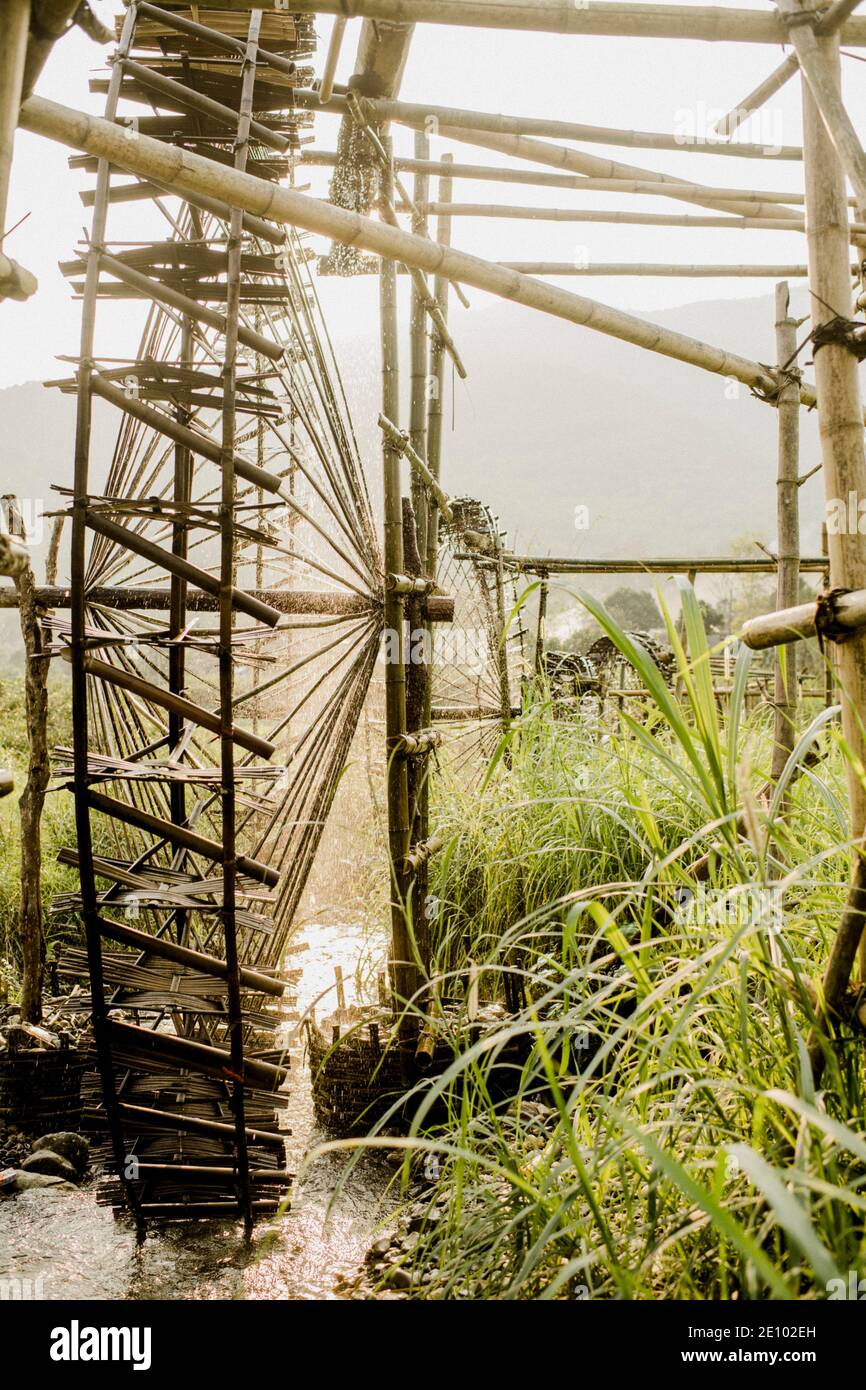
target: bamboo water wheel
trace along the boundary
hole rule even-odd
[[[473,499],[452,500],[452,523],[441,522],[437,578],[440,589],[455,598],[454,623],[434,634],[432,679],[433,695],[432,719],[444,736],[439,758],[455,774],[473,776],[485,767],[513,716],[519,713],[522,681],[525,675],[524,630],[518,608],[518,583],[515,571],[501,563],[504,538],[489,507]],[[467,544],[467,531],[476,544]]]
[[[80,872],[80,891],[56,906],[82,914],[88,949],[69,953],[60,967],[68,977],[86,977],[69,1006],[92,1014],[98,1082],[88,1090],[90,1120],[110,1135],[108,1199],[146,1219],[256,1214],[277,1209],[287,1182],[277,1113],[287,1069],[273,1042],[286,981],[280,975],[292,920],[350,744],[376,659],[382,622],[380,554],[358,449],[300,237],[212,199],[188,200],[87,156],[71,162],[97,177],[82,197],[94,209],[89,239],[64,270],[82,301],[82,339],[75,377],[54,384],[77,395],[75,482],[68,499],[72,522],[71,615],[52,619],[54,642],[72,664],[74,746],[57,752],[57,769],[75,793],[77,840],[62,856]],[[291,176],[307,115],[295,108],[295,90],[311,79],[312,21],[280,11],[239,14],[187,6],[131,3],[123,20],[110,77],[92,85],[106,92],[106,118],[139,132],[273,181]],[[117,298],[144,309],[141,339],[127,361],[100,357],[99,309]],[[105,477],[90,458],[90,418],[94,397],[117,413],[117,442]],[[126,203],[134,203],[135,227],[154,227],[150,239],[123,240]]]

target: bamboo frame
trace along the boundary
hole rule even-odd
[[[333,240],[350,244],[484,290],[730,378],[763,392],[775,392],[775,378],[761,365],[599,303],[476,258],[286,188],[265,186],[263,181],[219,165],[184,150],[167,148],[143,135],[131,142],[110,123],[38,98],[31,98],[22,109],[22,123],[30,130],[103,156],[135,172],[167,181],[180,193],[217,193],[249,211],[329,236]],[[809,407],[816,402],[813,390],[803,385],[800,400]]]

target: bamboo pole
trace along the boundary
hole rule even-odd
[[[634,559],[590,559],[531,556],[504,552],[503,557],[505,563],[525,572],[541,574],[615,574],[638,573],[687,574],[692,570],[700,574],[716,573],[721,574],[745,573],[756,574],[776,574],[777,562],[771,559],[744,559],[709,557],[701,557]],[[800,561],[800,572],[824,573],[827,561],[822,557],[806,557]]]
[[[406,917],[406,882],[405,861],[409,846],[409,811],[406,761],[397,753],[397,745],[406,732],[406,680],[403,641],[403,600],[396,590],[386,587],[384,602],[384,626],[386,638],[386,740],[389,847],[391,866],[392,985],[395,1010],[415,993],[416,975]],[[380,306],[383,412],[390,420],[399,416],[399,399],[396,270],[393,260],[383,255],[380,268]],[[404,568],[400,462],[400,453],[383,434],[384,504],[384,560],[386,575],[401,574]],[[388,166],[383,170],[382,193],[383,202],[393,201],[392,177]],[[385,139],[386,154],[391,155],[390,139]]]
[[[22,108],[22,124],[32,131],[99,155],[137,173],[169,182],[181,196],[188,192],[216,193],[249,211],[294,225],[449,278],[584,326],[768,392],[775,392],[775,378],[760,364],[703,343],[608,306],[429,241],[412,234],[215,163],[200,156],[140,135],[133,141],[111,123],[34,96]],[[800,397],[802,404],[814,405],[814,392],[804,384]]]
[[[783,87],[798,70],[799,64],[795,54],[791,54],[756,88],[751,92],[714,126],[716,133],[729,138],[754,112],[763,107],[767,100]]]
[[[549,173],[539,170],[454,162],[452,155],[443,155],[442,160],[419,161],[408,157],[395,159],[395,168],[400,172],[423,172],[444,177],[535,186],[567,188],[582,191],[624,192],[654,196],[667,196],[671,193],[670,181],[657,175],[648,179],[599,178],[576,174]],[[804,193],[708,186],[680,180],[675,184],[679,199],[691,194],[694,200],[707,196],[723,201],[736,200],[753,204],[762,200],[774,205],[804,203]],[[302,152],[301,160],[303,164],[329,166],[338,163],[337,152],[311,150]]]
[[[323,104],[329,101],[333,92],[333,86],[347,22],[346,17],[339,15],[335,18],[318,91],[319,102]]]
[[[426,300],[431,296],[425,277],[422,287],[413,283],[411,302],[410,343],[410,393],[409,440],[418,455],[426,462],[427,450],[427,404],[428,342],[426,324]],[[413,474],[412,491],[412,504],[414,509],[418,548],[422,556],[426,555],[427,515],[427,500],[421,481]],[[428,239],[427,215],[423,208],[428,199],[429,185],[427,174],[422,172],[415,175],[414,194],[415,212],[412,219],[412,232]],[[429,142],[423,133],[415,131],[415,155],[420,161],[429,157]]]
[[[764,650],[782,645],[795,644],[801,640],[815,637],[818,630],[817,626],[820,603],[812,601],[748,620],[744,625],[740,635],[746,646],[753,650]],[[855,632],[866,626],[866,589],[840,595],[834,600],[833,613],[834,623],[846,631]]]
[[[291,6],[293,12],[361,16],[371,20],[535,31],[564,34],[779,44],[785,43],[786,31],[776,14],[755,9],[643,3],[606,3],[602,0],[579,6],[572,0],[442,0],[299,0]],[[866,25],[856,18],[845,25],[842,36],[847,46],[866,46]],[[260,0],[224,0],[222,7],[235,10],[251,9]]]
[[[7,0],[0,8],[0,246],[4,235],[16,127],[18,120],[30,18],[30,0]]]
[[[797,325],[790,315],[790,299],[788,285],[784,281],[777,284],[775,292],[775,325],[777,365],[791,374],[780,387],[777,405],[778,423],[777,518],[778,544],[777,599],[779,609],[791,608],[796,604],[799,594],[799,373],[795,367],[797,348]],[[784,661],[777,651],[774,662],[774,743],[771,772],[774,781],[780,777],[794,745],[797,704],[797,649],[793,647]]]
[[[802,160],[802,149],[794,146],[768,146],[743,142],[728,145],[716,136],[700,137],[599,126],[592,124],[525,116],[514,116],[368,96],[364,101],[365,110],[372,124],[379,126],[393,122],[439,133],[456,128],[500,134],[545,136],[565,140],[616,146],[621,148],[650,149],[673,152],[696,152],[743,158],[778,159],[785,161]],[[317,93],[300,90],[295,95],[296,105],[313,109],[318,103]],[[330,112],[344,114],[349,108],[346,96],[333,96],[325,106]]]
[[[650,182],[663,185],[664,196],[696,202],[718,211],[725,211],[741,215],[763,215],[763,204],[746,199],[718,197],[713,190],[703,190],[701,185],[655,171],[590,154],[584,151],[521,135],[492,133],[474,129],[442,126],[438,132],[441,137],[495,151],[512,157],[546,165],[591,177],[618,180],[613,190],[630,191],[626,184]],[[797,218],[798,213],[774,205],[772,211],[777,216]]]
[[[851,299],[845,225],[845,179],[804,69],[803,90],[805,163],[812,322],[815,329],[839,313],[850,316]],[[830,342],[815,352],[815,372],[826,502],[849,495],[866,496],[866,463],[857,359],[845,345]],[[837,655],[844,735],[856,759],[866,764],[866,744],[861,721],[866,710],[866,641],[861,635],[839,646]],[[862,932],[862,918],[849,914],[841,925],[831,949],[824,982],[827,1010],[832,1014],[841,998]],[[866,547],[860,535],[842,532],[828,536],[832,586],[859,590],[866,587]],[[855,768],[849,763],[848,784],[852,838],[860,843],[866,826],[866,791]],[[815,40],[823,66],[832,76],[832,85],[837,95],[841,84],[838,36]],[[820,1071],[821,1056],[813,1046],[813,1060]]]
[[[594,223],[696,228],[772,230],[791,232],[805,232],[805,220],[792,221],[785,218],[719,216],[659,213],[645,213],[615,210],[547,208],[518,205],[470,203],[454,203],[449,211],[452,216],[520,220],[532,220],[575,223]],[[851,235],[866,236],[866,223],[854,222],[850,227]],[[436,216],[444,205],[435,202],[425,204],[423,211]],[[397,211],[406,213],[409,209],[399,205]]]
[[[434,334],[431,341],[429,370],[431,387],[428,406],[427,435],[427,464],[434,483],[439,487],[441,472],[443,409],[445,381],[445,363],[444,348],[440,335]],[[450,212],[453,184],[451,171],[454,156],[444,155],[439,179],[438,190],[436,240],[441,246],[450,247],[452,225]],[[429,503],[426,566],[427,576],[435,577],[437,569],[439,520],[443,503],[432,488]],[[438,273],[434,280],[434,293],[442,323],[448,324],[449,280]],[[425,723],[430,724],[430,706],[426,708]]]
[[[50,777],[47,724],[48,716],[48,661],[35,580],[29,554],[25,549],[23,560],[14,570],[25,664],[24,699],[28,749],[28,762],[25,786],[19,799],[20,847],[20,900],[18,910],[17,933],[21,957],[22,973],[20,1006],[22,1021],[37,1024],[41,1021],[45,957],[42,898],[41,818]],[[14,498],[6,495],[3,500],[11,535],[26,539],[20,510]]]
[[[567,262],[537,262],[512,261],[496,263],[502,267],[529,276],[578,277],[618,276],[627,277],[700,278],[769,278],[806,279],[809,273],[807,265],[751,264],[694,264],[615,262],[593,262],[583,265]]]

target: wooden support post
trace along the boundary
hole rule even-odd
[[[542,575],[540,585],[538,607],[536,638],[534,654],[534,668],[536,675],[540,675],[544,669],[545,642],[547,606],[549,589],[547,577]]]
[[[431,343],[429,368],[430,380],[427,427],[427,465],[434,479],[439,482],[441,473],[443,403],[445,379],[445,349],[440,336],[434,332]],[[450,246],[452,222],[447,208],[452,199],[453,181],[450,174],[442,173],[439,178],[438,201],[443,210],[437,216],[436,241],[444,247]],[[439,510],[431,496],[428,511],[426,571],[429,576],[435,577],[437,563]],[[449,292],[449,279],[437,274],[434,280],[434,293],[442,321],[447,324]],[[453,163],[453,156],[445,155],[441,163]],[[429,723],[429,709],[426,722]]]
[[[14,573],[25,662],[25,713],[28,747],[28,764],[26,782],[19,801],[20,834],[20,900],[18,914],[18,939],[22,965],[21,1016],[24,1022],[37,1024],[41,1021],[45,954],[41,889],[41,817],[50,776],[47,727],[48,701],[47,685],[49,664],[42,627],[34,575],[28,554],[25,561]],[[9,534],[26,538],[22,517],[14,497],[3,497]]]
[[[413,282],[411,301],[410,345],[410,401],[409,438],[414,449],[425,462],[427,457],[427,423],[426,418],[428,363],[428,344],[426,322],[425,298],[420,291],[421,287]],[[413,475],[412,486],[412,504],[414,509],[418,548],[421,556],[426,556],[427,512],[427,498],[420,479]],[[417,209],[428,201],[429,181],[425,172],[419,172],[414,179],[414,201]],[[429,142],[425,134],[415,132],[415,157],[422,160],[429,158]],[[425,238],[428,234],[426,214],[421,210],[412,218],[412,232]]]
[[[387,789],[389,848],[391,865],[392,985],[394,1010],[414,994],[416,979],[405,911],[406,883],[405,863],[409,838],[409,815],[406,761],[396,754],[396,746],[406,730],[406,685],[403,628],[404,615],[402,598],[395,590],[386,588],[384,597]],[[380,306],[383,414],[396,421],[399,415],[398,337],[397,321],[396,266],[392,259],[383,256],[380,267]],[[384,504],[384,565],[387,574],[400,574],[404,570],[400,453],[383,434]],[[382,184],[383,200],[394,201],[390,169],[384,169]],[[390,156],[390,139],[382,142]]]
[[[781,610],[796,605],[799,597],[799,373],[796,368],[796,322],[791,318],[789,288],[786,282],[780,282],[775,289],[775,325],[777,366],[791,375],[780,383],[777,406],[778,420],[777,521],[778,550],[777,605]],[[783,657],[777,649],[774,659],[774,743],[771,773],[773,780],[778,780],[793,748],[797,705],[797,647],[793,644]]]
[[[843,171],[807,81],[803,82],[805,180],[812,319],[815,329],[839,314],[850,318],[851,300],[846,221],[846,189]],[[847,345],[830,342],[814,353],[825,499],[866,497],[866,459],[857,360]],[[861,721],[866,713],[866,639],[861,635],[839,646],[837,655],[844,735],[857,760],[866,764],[866,746]],[[856,942],[862,934],[862,919],[849,913],[842,922],[833,944],[825,976],[826,1006],[831,1014],[840,1001],[856,951]],[[866,588],[866,545],[860,535],[841,532],[828,537],[832,585],[855,589]],[[849,768],[848,783],[852,837],[860,843],[866,824],[866,794],[856,770]],[[838,93],[840,82],[839,40],[836,36],[815,40]],[[820,1067],[820,1058],[813,1048],[813,1060]]]
[[[15,132],[18,120],[30,20],[30,0],[6,0],[0,8],[0,247],[6,227],[6,216]]]
[[[243,1077],[248,1066],[245,1062],[236,909],[237,879],[240,865],[236,841],[236,802],[233,729],[234,709],[234,671],[235,515],[235,476],[236,390],[243,224],[242,209],[233,206],[229,224],[226,264],[226,329],[224,341],[223,392],[221,447],[219,614],[219,702],[221,723],[220,752],[220,799],[223,857],[223,889],[222,920],[227,986],[228,1038],[234,1077]],[[257,47],[263,12],[254,10],[250,16],[237,122],[234,165],[239,171],[245,170],[251,133],[256,124],[252,119]],[[238,1202],[247,1230],[253,1223],[243,1081],[235,1080],[232,1089],[232,1107],[234,1115]]]

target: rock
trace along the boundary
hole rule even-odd
[[[373,1262],[377,1259],[387,1254],[391,1246],[391,1240],[389,1236],[378,1240],[371,1246],[367,1256],[368,1261]]]
[[[33,1142],[32,1149],[34,1153],[44,1150],[48,1150],[62,1157],[73,1166],[79,1176],[83,1176],[89,1161],[89,1142],[75,1132],[64,1131],[42,1136]]]
[[[409,1273],[401,1267],[394,1267],[388,1277],[388,1281],[394,1288],[401,1289],[409,1289],[412,1285],[412,1279]]]
[[[66,1158],[48,1149],[41,1149],[30,1154],[22,1163],[22,1168],[25,1172],[54,1177],[66,1180],[74,1184],[78,1176],[75,1168]]]
[[[55,1176],[31,1171],[15,1170],[15,1181],[13,1191],[18,1192],[41,1189],[56,1191],[76,1191],[75,1184]]]

